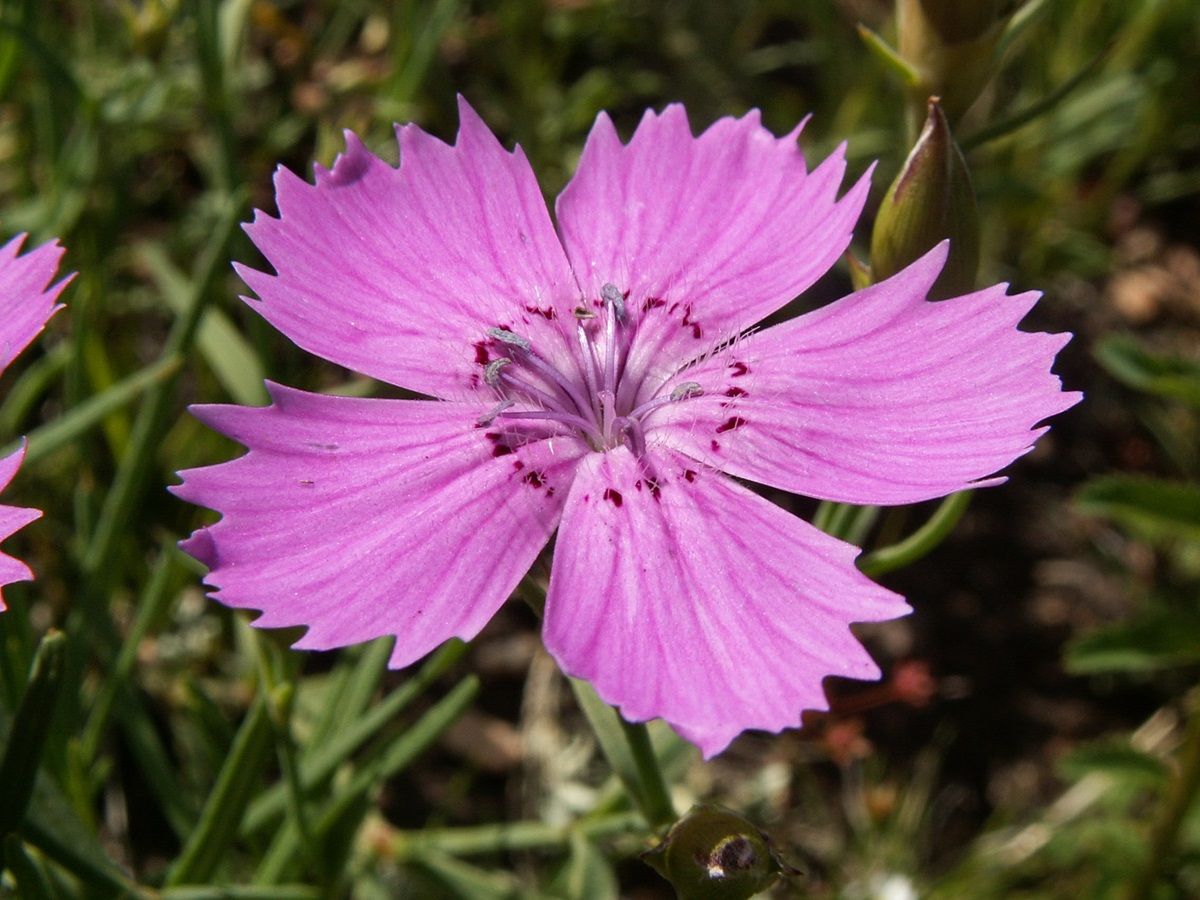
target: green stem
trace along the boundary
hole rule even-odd
[[[675,819],[673,807],[644,723],[627,723],[617,710],[605,703],[587,682],[572,677],[569,681],[578,702],[599,742],[600,748],[613,771],[620,780],[633,803],[637,806],[646,822],[653,828],[670,823]]]
[[[858,561],[858,568],[867,575],[875,577],[908,565],[925,556],[938,546],[951,532],[969,505],[972,492],[963,491],[946,497],[927,522],[908,537],[897,543],[863,555]]]
[[[631,723],[621,718],[621,724],[633,758],[642,788],[642,810],[649,824],[656,828],[671,824],[677,818],[674,805],[650,740],[646,723]]]
[[[1193,700],[1183,744],[1179,752],[1179,768],[1168,788],[1159,810],[1159,814],[1151,829],[1149,852],[1144,866],[1131,883],[1127,895],[1128,900],[1149,900],[1154,894],[1155,886],[1175,849],[1181,825],[1200,788],[1200,693]]]
[[[314,863],[317,875],[323,887],[328,887],[329,880],[324,864],[324,857],[314,837],[300,774],[295,744],[291,729],[291,716],[297,684],[285,674],[277,679],[270,644],[260,631],[254,630],[252,639],[256,647],[259,668],[272,731],[282,772],[290,818],[299,837],[300,845],[308,859]]]

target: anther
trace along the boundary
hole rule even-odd
[[[604,302],[612,308],[618,320],[624,322],[626,315],[626,311],[624,299],[621,291],[612,283],[605,283],[601,289],[601,296]]]
[[[672,391],[670,395],[671,401],[679,401],[702,395],[703,391],[702,386],[696,382],[685,382],[676,386]]]
[[[512,364],[512,360],[506,357],[502,357],[491,361],[485,366],[484,376],[485,382],[490,386],[494,388],[498,386],[501,378],[501,370],[505,367]]]
[[[582,321],[587,321],[595,318],[595,313],[584,306],[577,306],[573,311],[576,319]]]
[[[476,421],[477,426],[484,427],[491,425],[497,416],[514,405],[513,400],[504,400],[491,410],[479,417]]]
[[[506,329],[495,327],[488,329],[487,333],[492,337],[506,344],[517,347],[522,350],[527,351],[531,350],[531,345],[528,340]]]

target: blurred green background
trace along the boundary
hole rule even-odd
[[[448,141],[456,133],[455,93],[463,93],[506,144],[522,144],[549,198],[567,183],[595,114],[606,109],[627,136],[645,108],[684,101],[695,129],[756,106],[776,134],[812,113],[801,144],[814,161],[847,140],[852,177],[880,161],[854,252],[866,260],[873,211],[911,146],[919,98],[856,27],[897,44],[892,4],[881,0],[633,3],[620,0],[357,2],[4,0],[0,5],[0,233],[62,238],[77,277],[47,334],[0,379],[0,442],[31,435],[29,457],[4,501],[43,508],[46,516],[5,545],[37,571],[37,583],[8,587],[0,628],[0,739],[21,776],[0,784],[0,808],[29,810],[6,822],[0,896],[339,897],[671,897],[670,887],[636,858],[650,836],[608,772],[562,678],[537,646],[535,617],[512,602],[469,649],[452,644],[412,672],[385,673],[386,644],[321,655],[286,651],[295,634],[255,635],[239,615],[202,598],[199,569],[173,545],[205,518],[164,492],[175,471],[238,453],[184,413],[190,401],[264,403],[263,377],[310,389],[381,395],[386,389],[301,353],[240,303],[230,260],[262,262],[237,226],[256,208],[273,211],[272,171],[331,163],[350,128],[394,163],[393,122],[414,121]],[[1193,0],[1031,0],[1004,4],[978,99],[953,122],[973,175],[981,221],[980,281],[1046,291],[1026,328],[1076,333],[1056,370],[1086,396],[1011,473],[1012,482],[979,495],[952,537],[924,561],[882,579],[913,601],[910,619],[861,631],[886,674],[883,684],[829,683],[833,711],[781,736],[748,735],[707,766],[666,732],[654,731],[679,806],[711,799],[751,815],[802,875],[774,889],[778,897],[1200,897],[1200,695],[1200,251],[1200,11]],[[929,513],[890,513],[862,537],[870,546],[896,539]],[[850,290],[849,268],[839,266],[801,302],[812,305]],[[32,682],[29,667],[50,628],[66,636],[47,650]],[[32,716],[29,697],[53,697]]]

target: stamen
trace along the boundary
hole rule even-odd
[[[490,386],[494,388],[498,387],[501,376],[501,371],[504,367],[512,364],[512,360],[505,357],[500,357],[488,363],[485,368],[484,378],[486,383]]]
[[[624,323],[626,316],[626,308],[622,292],[613,283],[605,283],[601,289],[601,296],[604,302],[608,304],[614,311],[618,320]]]
[[[670,401],[678,401],[701,395],[703,392],[702,386],[696,382],[685,382],[676,386],[671,392],[670,397]]]
[[[591,405],[580,393],[576,383],[562,374],[559,370],[543,361],[534,353],[528,351],[520,357],[522,362],[544,377],[549,384],[559,390],[567,401],[576,407],[579,413],[584,414],[591,409]]]
[[[490,411],[480,416],[476,421],[477,426],[484,427],[491,425],[497,416],[514,405],[514,401],[506,399],[500,403]]]
[[[505,419],[518,420],[523,419],[558,422],[581,431],[587,436],[593,447],[601,450],[604,446],[604,442],[601,436],[596,430],[594,424],[578,416],[560,410],[531,410],[529,411],[501,411],[497,413],[497,417]]]
[[[488,329],[487,333],[492,337],[502,342],[519,348],[525,351],[531,351],[531,345],[528,340],[506,329],[496,327]]]
[[[661,395],[642,404],[628,414],[628,418],[641,420],[650,413],[669,404],[703,395],[703,390],[697,382],[686,382],[679,385],[668,395]]]
[[[586,390],[589,396],[594,397],[600,388],[600,380],[599,363],[596,357],[594,345],[583,325],[579,325],[575,331],[582,355],[582,367]],[[594,402],[588,405],[597,415],[600,411]]]
[[[577,320],[584,321],[595,319],[595,313],[591,310],[583,306],[577,306],[573,312]]]
[[[547,408],[555,409],[561,407],[558,400],[534,385],[507,372],[500,372],[499,379],[516,391],[523,394],[528,398]]]

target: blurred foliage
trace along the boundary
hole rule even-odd
[[[0,896],[615,898],[625,885],[665,891],[652,872],[627,866],[650,838],[615,781],[587,762],[544,793],[539,819],[504,823],[504,797],[481,764],[445,754],[423,772],[436,776],[439,808],[417,807],[407,773],[486,690],[452,642],[414,672],[387,673],[385,643],[315,657],[282,650],[295,635],[251,632],[242,617],[201,598],[198,567],[173,547],[201,515],[163,492],[176,470],[232,456],[237,449],[183,413],[190,401],[263,402],[263,376],[302,387],[365,394],[382,388],[304,355],[241,305],[229,261],[258,259],[236,224],[273,207],[271,171],[331,163],[349,127],[393,162],[392,121],[414,121],[447,140],[456,132],[455,93],[462,92],[506,143],[520,142],[550,197],[569,179],[594,115],[606,108],[626,135],[646,107],[683,100],[695,128],[755,106],[778,134],[812,112],[802,143],[812,159],[848,140],[851,176],[878,158],[875,204],[910,150],[912,92],[887,48],[898,45],[890,4],[879,0],[663,0],[428,0],[110,0],[4,0],[0,5],[0,210],[3,232],[62,238],[78,276],[48,334],[0,382],[0,443],[30,433],[31,458],[4,498],[47,513],[8,546],[36,566],[38,582],[5,589],[9,609],[0,619],[0,740],[22,772],[39,771],[34,785],[0,784],[0,820],[27,802],[25,823],[4,841]],[[1169,464],[1136,478],[1110,473],[1080,489],[1079,507],[1105,519],[1097,553],[1130,536],[1163,562],[1149,579],[1120,556],[1107,558],[1137,606],[1071,645],[1066,666],[1091,678],[1148,680],[1160,709],[1141,728],[1078,747],[1061,759],[1054,791],[1004,798],[987,824],[941,848],[955,790],[938,780],[942,747],[935,741],[902,766],[879,754],[861,760],[852,717],[826,726],[819,765],[756,765],[713,787],[669,735],[654,744],[678,792],[707,795],[782,826],[776,839],[801,849],[813,897],[1115,897],[1136,878],[1160,879],[1146,898],[1200,895],[1200,813],[1185,801],[1197,704],[1184,698],[1199,664],[1195,347],[1163,353],[1134,336],[1112,334],[1095,351]],[[1166,221],[1173,240],[1194,245],[1200,174],[1200,20],[1193,0],[1031,0],[1012,5],[994,38],[992,74],[954,124],[973,175],[982,224],[980,281],[1047,287],[1054,322],[1090,317],[1128,218]],[[52,708],[45,696],[49,627],[67,635]],[[47,712],[34,744],[5,737],[36,701]],[[786,815],[766,802],[772,778],[787,780],[794,807]]]

